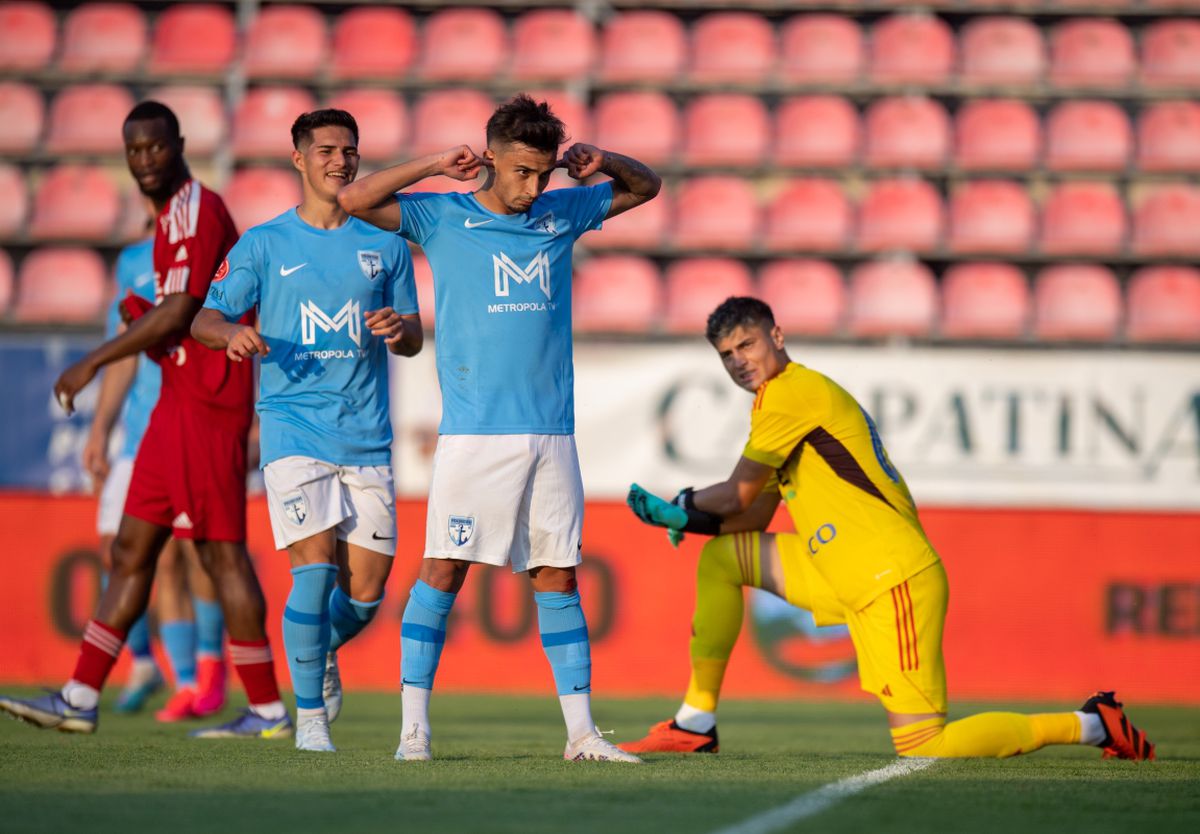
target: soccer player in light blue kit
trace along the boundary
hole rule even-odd
[[[497,109],[487,123],[487,149],[479,157],[467,145],[385,169],[341,190],[339,201],[348,212],[421,245],[433,268],[437,316],[436,347],[443,411],[429,497],[425,557],[402,619],[403,731],[396,759],[407,761],[430,759],[429,699],[445,636],[446,620],[471,564],[511,565],[513,572],[528,572],[535,593],[542,644],[552,668],[567,727],[565,758],[640,762],[600,737],[592,720],[590,643],[574,575],[582,547],[583,490],[574,440],[571,310],[572,251],[576,238],[611,217],[653,199],[662,184],[657,174],[635,160],[585,144],[574,144],[560,160],[557,151],[566,139],[563,125],[546,104],[522,94]],[[474,194],[395,193],[438,173],[460,180],[474,180],[486,167],[487,180]],[[588,187],[545,190],[556,166],[580,181],[600,172],[613,181]]]
[[[341,709],[341,690],[335,651],[364,628],[377,612],[394,556],[396,532],[386,353],[414,356],[423,345],[411,258],[405,241],[346,214],[337,203],[338,189],[355,179],[359,164],[357,124],[348,112],[328,108],[301,115],[292,126],[294,167],[300,172],[304,200],[298,207],[246,232],[216,274],[206,303],[191,326],[194,338],[238,361],[260,355],[261,456],[276,547],[288,549],[293,583],[283,616],[283,632],[297,706],[297,749],[334,752],[328,725]],[[235,322],[251,308],[257,308],[261,332]]]

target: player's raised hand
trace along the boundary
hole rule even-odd
[[[253,326],[241,326],[229,339],[226,350],[228,358],[233,361],[240,362],[256,354],[266,355],[271,351],[261,336]]]
[[[688,516],[685,510],[645,490],[635,483],[631,485],[627,498],[627,503],[640,520],[651,525],[681,530],[688,524]]]
[[[438,162],[439,169],[442,174],[456,180],[465,181],[472,180],[478,177],[481,170],[488,163],[467,145],[461,145],[444,151],[440,156]]]
[[[54,387],[54,391],[57,401],[66,413],[70,415],[74,413],[74,398],[95,376],[98,370],[85,359],[77,362],[66,369],[57,380]]]
[[[404,336],[404,320],[390,306],[373,311],[368,311],[364,314],[366,324],[372,334],[378,336],[384,336],[385,344],[390,347],[400,343]]]
[[[604,152],[595,146],[582,143],[576,143],[569,148],[558,162],[556,167],[566,168],[569,176],[577,180],[583,180],[598,172],[604,161]]]

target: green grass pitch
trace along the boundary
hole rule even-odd
[[[0,831],[57,833],[320,832],[619,832],[625,834],[711,831],[747,819],[838,779],[881,767],[894,760],[881,713],[875,705],[731,701],[721,706],[721,753],[715,756],[650,756],[645,766],[564,762],[561,719],[555,699],[438,694],[433,703],[435,762],[404,765],[391,760],[399,735],[399,695],[351,693],[333,732],[337,754],[300,754],[289,741],[189,740],[182,725],[157,725],[150,712],[130,718],[104,711],[97,736],[76,736],[0,721]],[[1059,832],[1200,832],[1200,710],[1132,705],[1131,715],[1159,746],[1159,762],[1145,763],[1102,761],[1092,748],[1054,748],[1009,760],[945,761],[853,796],[786,830],[878,833],[959,831],[1028,834]],[[674,701],[599,699],[594,711],[601,728],[615,730],[617,739],[636,738],[654,721],[672,714]],[[951,717],[979,710],[972,704],[957,708]]]

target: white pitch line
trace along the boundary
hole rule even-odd
[[[932,758],[914,758],[900,759],[882,768],[842,779],[800,796],[788,803],[728,827],[712,832],[712,834],[770,834],[823,811],[843,800],[876,785],[928,768],[939,760]]]

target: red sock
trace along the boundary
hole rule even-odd
[[[89,621],[85,629],[72,679],[98,690],[102,689],[106,679],[118,657],[126,637],[124,633],[94,619]]]
[[[237,641],[230,639],[229,644],[229,653],[235,669],[245,689],[249,703],[253,705],[269,704],[281,700],[276,682],[272,654],[267,640],[255,641]]]

